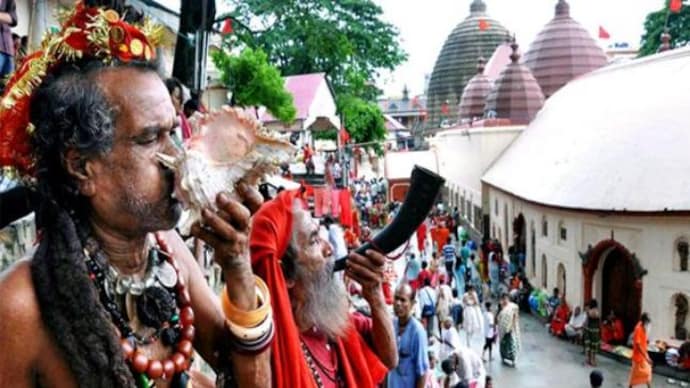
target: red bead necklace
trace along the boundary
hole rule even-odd
[[[187,370],[190,365],[190,359],[193,352],[193,341],[195,333],[194,322],[194,312],[191,306],[191,299],[178,265],[173,256],[173,252],[160,234],[156,234],[157,242],[166,260],[170,263],[177,273],[176,293],[179,312],[179,318],[181,326],[179,340],[175,346],[175,352],[168,358],[161,360],[151,360],[139,350],[126,338],[121,339],[121,344],[124,356],[135,372],[144,373],[151,379],[170,379],[176,374]]]

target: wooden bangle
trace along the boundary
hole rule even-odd
[[[242,310],[235,306],[230,300],[227,293],[227,286],[222,289],[220,297],[223,310],[226,319],[237,325],[249,328],[255,327],[265,320],[271,310],[270,295],[268,288],[264,281],[259,277],[255,275],[255,280],[256,286],[255,290],[259,305],[256,309],[248,311]]]

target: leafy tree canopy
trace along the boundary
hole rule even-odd
[[[233,17],[242,26],[251,26],[251,28],[236,28],[237,38],[248,46],[262,48],[268,55],[269,61],[277,66],[283,75],[290,75],[326,72],[337,94],[345,93],[373,101],[379,92],[371,81],[383,70],[391,70],[406,60],[406,55],[400,48],[397,29],[392,25],[381,20],[382,9],[371,0],[301,0],[297,1],[237,0],[228,0],[234,7]]]
[[[669,13],[669,4],[670,0],[665,1],[666,6],[662,9],[651,13],[647,15],[644,25],[645,31],[642,37],[639,55],[641,57],[657,53],[661,44],[661,35],[664,31],[664,26],[668,27],[669,33],[671,37],[671,48],[686,46],[690,40],[690,4],[684,3],[680,13]],[[668,23],[665,22],[668,17]]]
[[[297,1],[237,0],[227,0],[235,7],[231,17],[236,21],[235,33],[239,41],[250,47],[260,48],[267,53],[269,61],[278,67],[284,76],[322,72],[326,73],[336,95],[336,103],[346,128],[355,142],[369,142],[382,140],[386,135],[382,113],[375,102],[380,92],[373,83],[379,72],[393,69],[406,60],[407,56],[399,45],[397,28],[381,19],[382,9],[371,0],[301,0]],[[337,135],[335,131],[326,131],[316,136],[335,139]]]
[[[291,123],[295,119],[296,111],[291,94],[285,90],[283,79],[277,69],[269,63],[266,54],[260,49],[245,48],[239,55],[234,55],[222,50],[215,50],[211,55],[214,63],[221,73],[221,80],[233,93],[233,104],[244,106],[264,106],[275,117],[285,123]]]

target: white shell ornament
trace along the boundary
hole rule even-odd
[[[160,153],[156,155],[158,160],[167,167],[175,171],[175,195],[191,213],[181,228],[186,231],[192,223],[200,219],[201,210],[205,208],[216,210],[216,197],[221,192],[233,193],[235,185],[241,181],[251,185],[257,184],[260,178],[269,173],[276,171],[280,164],[291,161],[296,151],[294,146],[261,126],[251,112],[242,109],[227,106],[216,112],[208,114],[198,122],[198,133],[189,139],[181,153],[176,157]]]

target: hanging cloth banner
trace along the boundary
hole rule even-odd
[[[352,206],[351,207],[352,200],[350,190],[347,188],[340,190],[339,194],[340,214],[340,223],[345,227],[353,227]]]

